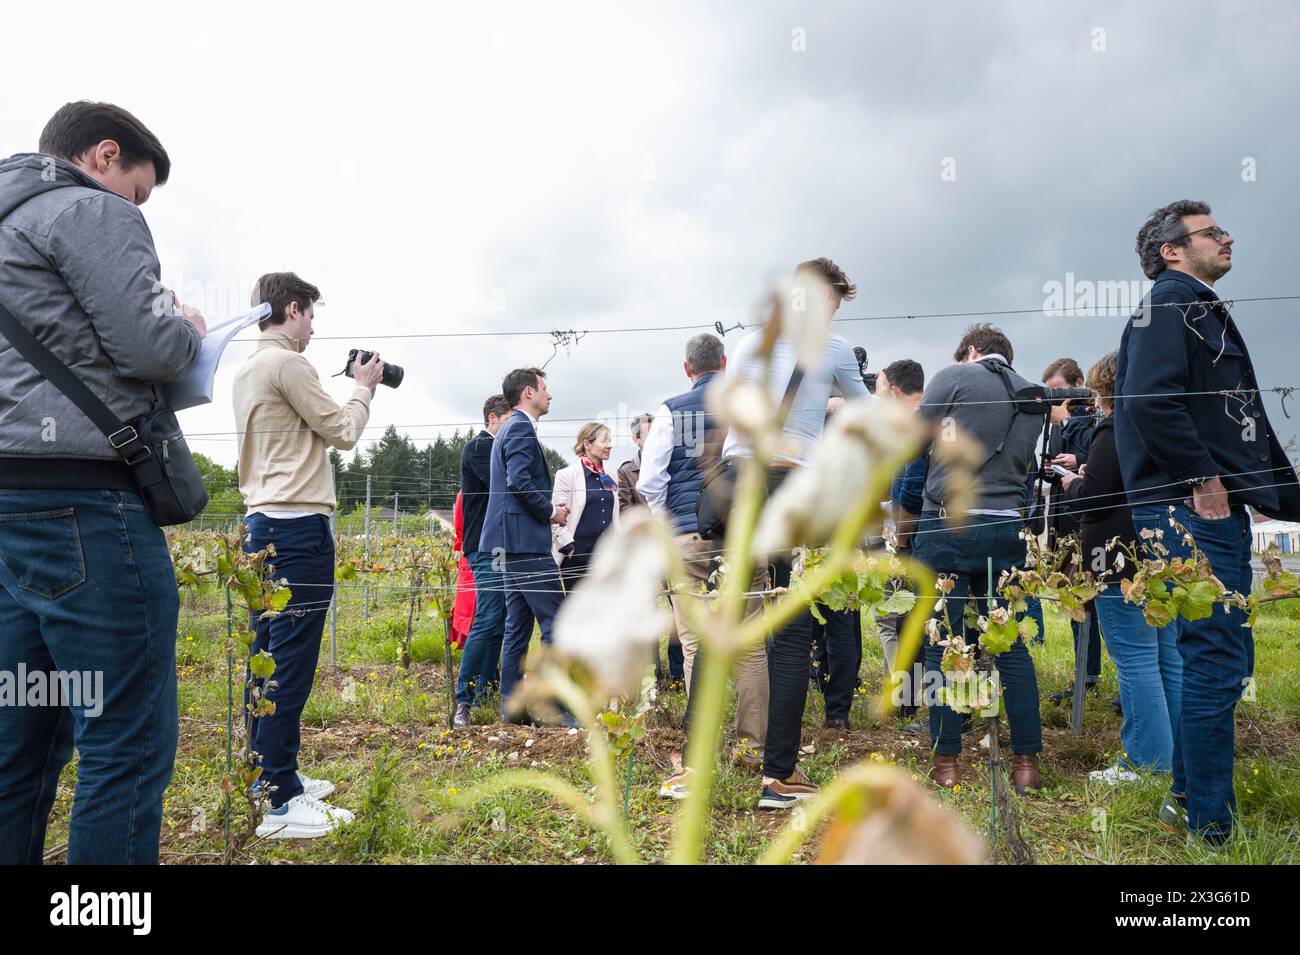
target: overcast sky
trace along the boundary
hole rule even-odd
[[[1141,281],[1133,237],[1148,211],[1177,198],[1205,199],[1236,240],[1233,271],[1217,287],[1231,298],[1293,294],[1299,70],[1296,5],[1270,2],[1134,3],[479,4],[453,10],[373,3],[339,14],[291,4],[15,6],[6,9],[6,93],[0,101],[0,138],[7,153],[33,151],[45,120],[68,99],[107,99],[131,110],[160,136],[173,160],[172,178],[145,206],[168,284],[213,320],[240,309],[257,275],[292,269],[324,291],[310,356],[325,376],[341,369],[348,346],[373,346],[408,372],[400,391],[380,389],[367,438],[393,423],[421,444],[472,420],[509,368],[547,361],[554,401],[542,435],[565,454],[580,421],[645,410],[685,388],[681,350],[691,331],[591,335],[554,357],[548,336],[378,340],[378,334],[586,329],[749,321],[768,280],[804,258],[831,256],[861,289],[840,317],[1042,307],[1048,283]],[[1118,343],[1123,317],[1072,317],[996,316],[1015,344],[1017,368],[1035,381],[1049,360],[1070,354],[1085,367]],[[873,368],[910,356],[932,373],[947,363],[969,318],[844,322],[837,331],[869,350]],[[1294,302],[1239,304],[1234,308],[1264,386],[1297,385]],[[194,449],[234,464],[230,379],[252,346],[237,343],[225,355],[214,404],[181,415]],[[1265,405],[1284,443],[1299,429],[1281,411],[1274,396]],[[615,462],[633,452],[619,419]],[[333,395],[347,396],[346,379],[325,380]]]

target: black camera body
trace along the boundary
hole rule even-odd
[[[868,354],[865,348],[861,346],[854,346],[853,352],[858,365],[859,374],[869,393],[874,395],[876,391],[878,372],[868,372]]]
[[[404,376],[404,369],[400,366],[386,362],[384,368],[380,383],[391,388],[397,388],[402,383]],[[342,374],[350,378],[354,378],[354,365],[358,360],[363,364],[371,360],[372,352],[354,348],[349,350],[348,358]]]

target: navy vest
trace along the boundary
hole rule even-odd
[[[674,448],[667,467],[668,481],[666,492],[666,505],[676,531],[683,534],[697,532],[696,506],[705,470],[709,463],[717,459],[718,446],[725,433],[706,411],[705,391],[718,373],[714,372],[703,375],[695,381],[691,389],[664,402],[672,416]]]

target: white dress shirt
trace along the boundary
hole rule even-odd
[[[667,490],[669,482],[668,467],[675,444],[673,415],[666,404],[661,404],[653,413],[653,419],[641,450],[641,467],[636,487],[637,492],[644,498],[653,514],[660,515],[666,513]]]

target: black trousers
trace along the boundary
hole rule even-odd
[[[815,622],[810,610],[804,610],[786,627],[770,636],[768,644],[769,710],[763,762],[763,775],[784,780],[793,773],[797,763],[803,717],[811,676],[811,652]],[[788,559],[773,560],[770,568],[773,587],[789,587],[792,567]]]
[[[823,606],[818,609],[826,621],[825,625],[814,621],[812,656],[814,682],[824,698],[826,718],[847,720],[855,691],[858,687],[862,653],[861,609],[834,611]]]

